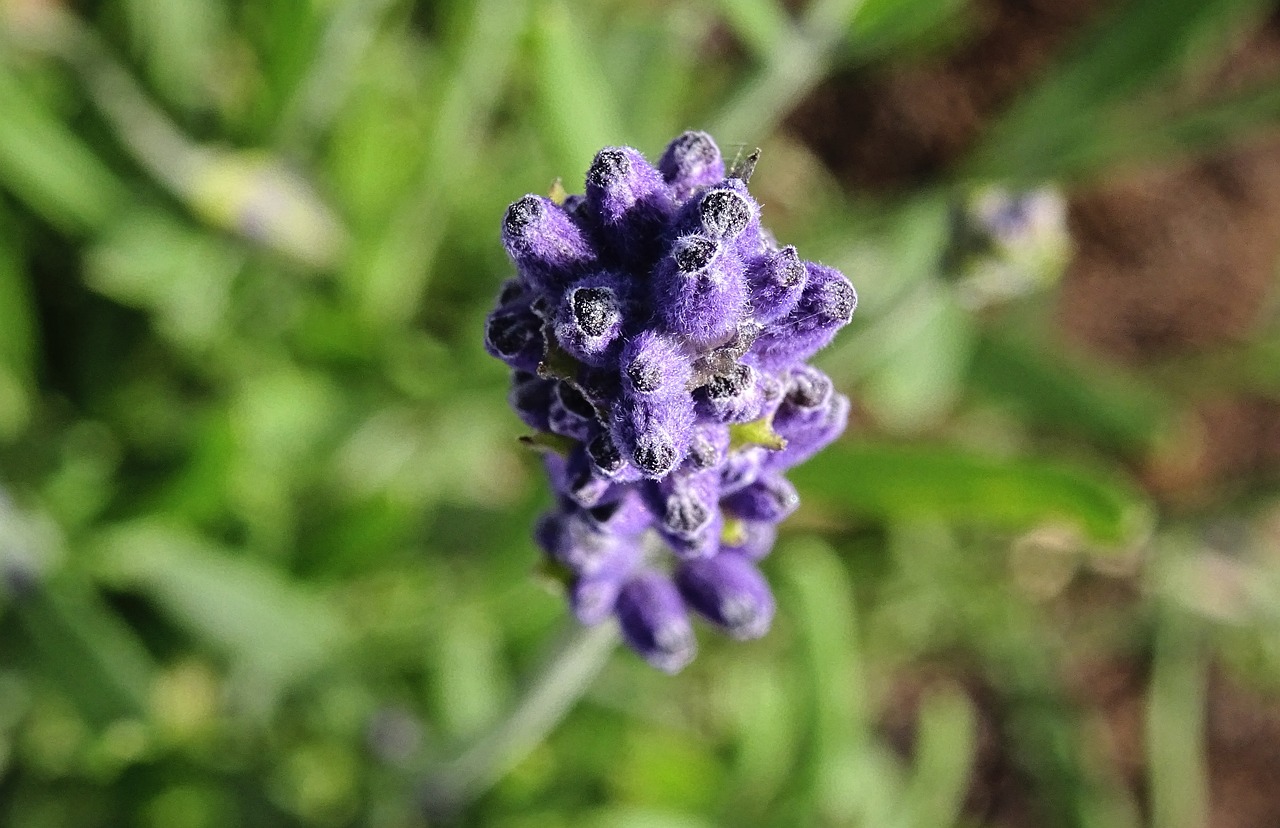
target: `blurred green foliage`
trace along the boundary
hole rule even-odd
[[[529,527],[548,496],[505,403],[506,371],[482,351],[480,321],[509,268],[495,236],[505,204],[562,178],[571,192],[599,146],[628,142],[652,154],[684,127],[711,129],[726,149],[763,147],[758,179],[776,235],[849,272],[863,297],[859,317],[821,362],[868,412],[868,422],[796,476],[806,503],[766,566],[780,593],[777,629],[750,646],[704,636],[701,659],[674,680],[618,654],[560,727],[455,817],[463,824],[536,828],[569,825],[675,828],[720,825],[961,826],[981,714],[956,675],[927,685],[910,716],[915,749],[906,756],[877,724],[900,674],[955,658],[992,685],[1043,826],[1118,828],[1143,824],[1132,792],[1104,767],[1056,672],[1069,647],[1043,596],[1076,572],[1129,571],[1142,595],[1085,636],[1090,645],[1152,658],[1150,814],[1156,826],[1198,825],[1206,784],[1197,729],[1211,654],[1236,655],[1263,681],[1280,682],[1275,562],[1246,562],[1251,592],[1224,633],[1200,595],[1203,525],[1222,516],[1166,517],[1133,480],[1133,469],[1165,440],[1189,386],[1176,369],[1149,379],[1064,350],[1048,323],[1050,287],[997,308],[968,306],[944,270],[953,204],[974,183],[1094,175],[1113,163],[1217,146],[1280,117],[1276,87],[1251,88],[1190,108],[1172,90],[1265,9],[1260,0],[1138,0],[1118,6],[997,122],[953,180],[893,199],[846,195],[810,151],[778,128],[792,107],[833,72],[942,48],[966,35],[972,9],[964,0],[701,0],[439,0],[101,0],[0,0],[0,480],[10,496],[0,516],[0,824],[18,826],[419,826],[443,820],[425,778],[500,721],[564,622],[562,601],[536,578]],[[1275,334],[1190,367],[1214,382],[1276,393]],[[1243,521],[1276,507],[1276,489],[1256,488],[1224,508]]]

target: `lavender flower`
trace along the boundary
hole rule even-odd
[[[502,239],[516,270],[485,324],[485,348],[514,370],[510,402],[525,425],[547,435],[535,443],[566,448],[544,459],[557,503],[538,523],[534,538],[565,578],[572,610],[584,625],[616,618],[629,647],[660,670],[677,672],[691,660],[697,648],[688,614],[693,611],[735,638],[756,638],[768,631],[774,612],[773,596],[755,563],[770,552],[781,521],[797,508],[800,497],[781,474],[839,436],[847,423],[849,403],[822,373],[804,363],[850,319],[858,301],[853,287],[838,270],[802,260],[793,246],[779,247],[760,225],[760,208],[740,178],[726,177],[724,160],[710,135],[688,131],[669,144],[655,168],[631,147],[608,147],[598,154],[586,176],[585,195],[567,197],[562,205],[533,194],[513,202],[502,223]]]

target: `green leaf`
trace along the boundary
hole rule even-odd
[[[320,596],[253,559],[232,554],[185,529],[154,522],[139,522],[115,528],[101,537],[98,558],[101,575],[118,586],[140,592],[205,645],[220,651],[229,658],[242,700],[251,710],[268,710],[283,689],[333,661],[344,649],[347,637],[339,618]]]
[[[11,191],[47,220],[68,232],[84,231],[105,223],[127,199],[125,188],[89,147],[63,125],[40,99],[29,91],[9,68],[0,63],[0,176],[0,184]]]
[[[1087,438],[1101,446],[1137,455],[1151,446],[1166,427],[1173,406],[1155,389],[1134,374],[1111,371],[1082,357],[1067,356],[1061,349],[1042,343],[1019,342],[1007,335],[992,333],[982,336],[974,355],[969,376],[970,387],[981,394],[1012,406],[1024,419]]]
[[[1217,39],[1264,6],[1262,0],[1138,0],[1123,5],[1093,29],[1068,60],[1014,106],[989,132],[986,140],[977,148],[966,171],[968,177],[1040,181],[1080,167],[1080,158],[1099,153],[1099,143],[1117,135],[1110,127],[1123,105],[1175,79],[1194,58],[1202,58],[1206,41]],[[1122,137],[1131,141],[1133,133],[1125,132]]]
[[[971,702],[959,688],[950,687],[932,693],[924,700],[919,715],[914,768],[903,798],[914,818],[912,825],[924,827],[955,825],[961,816],[975,752],[977,731],[977,715]]]
[[[844,443],[831,447],[792,473],[793,480],[814,499],[844,506],[860,517],[899,519],[934,517],[1014,530],[1026,529],[1045,523],[1066,522],[1097,542],[1112,544],[1133,542],[1149,528],[1151,508],[1131,487],[1085,470],[1049,461],[1028,458],[1004,459],[982,456],[943,446],[872,443]]]
[[[904,47],[940,36],[955,37],[958,27],[954,24],[970,4],[970,0],[865,0],[851,22],[847,50],[861,62]]]
[[[719,12],[737,37],[759,57],[764,58],[772,54],[784,35],[791,29],[792,23],[785,9],[775,0],[718,0],[715,4]]]
[[[543,0],[536,14],[533,29],[538,76],[536,103],[539,107],[548,132],[547,140],[556,153],[557,165],[568,175],[576,175],[587,168],[596,152],[602,147],[627,142],[627,136],[620,113],[615,109],[616,95],[607,83],[592,42],[579,25],[579,21],[562,0]]]
[[[17,434],[29,421],[33,404],[38,322],[24,261],[16,234],[6,229],[0,232],[0,438],[7,439]],[[0,208],[0,227],[6,227],[9,212]]]
[[[14,610],[35,657],[34,668],[61,690],[88,720],[102,727],[122,718],[140,718],[146,714],[148,693],[154,665],[135,633],[103,602],[101,596],[88,584],[68,574],[45,584],[14,604]]]

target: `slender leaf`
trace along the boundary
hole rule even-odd
[[[1011,529],[1026,529],[1043,523],[1066,522],[1097,542],[1120,543],[1134,541],[1149,525],[1149,509],[1144,500],[1127,486],[1084,470],[1034,458],[1004,459],[982,456],[943,446],[846,443],[833,446],[792,473],[797,485],[812,491],[812,497],[845,507],[858,516],[894,519],[920,517],[935,517]]]

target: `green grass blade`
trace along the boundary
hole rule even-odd
[[[846,443],[833,446],[791,473],[795,482],[815,499],[848,508],[856,516],[887,519],[934,517],[1021,531],[1045,523],[1067,523],[1094,541],[1110,544],[1130,543],[1145,532],[1150,522],[1147,502],[1127,486],[1074,467],[1038,459],[996,459],[941,446],[870,443]]]

